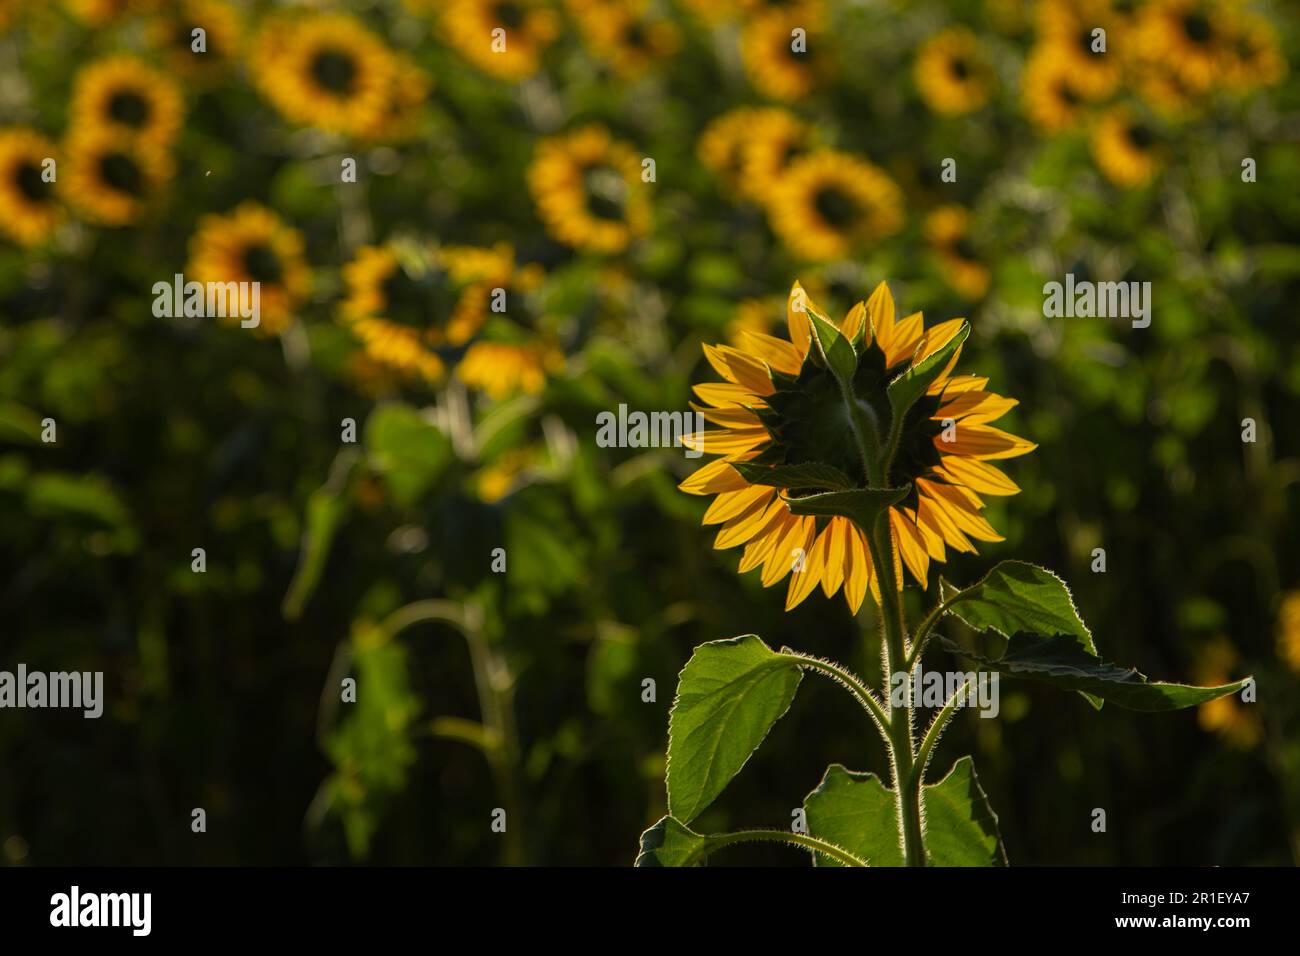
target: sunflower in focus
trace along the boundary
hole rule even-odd
[[[209,81],[224,70],[236,59],[243,36],[243,22],[241,12],[226,0],[180,0],[167,8],[149,24],[148,36],[152,46],[163,55],[170,70],[194,80]],[[195,50],[195,30],[203,29],[203,50]]]
[[[189,245],[190,258],[185,275],[200,282],[259,282],[260,324],[253,330],[262,336],[280,335],[289,324],[294,310],[310,293],[311,277],[304,255],[304,243],[300,233],[287,225],[272,211],[254,202],[243,202],[228,215],[211,214],[201,218]],[[237,314],[227,321],[239,322]]]
[[[820,9],[808,4],[795,3],[786,8],[777,7],[752,15],[746,22],[742,36],[742,56],[746,73],[752,86],[765,96],[787,102],[801,99],[826,80],[829,71],[827,45],[822,31]],[[797,28],[804,31],[797,41],[794,32]]]
[[[540,141],[526,176],[540,216],[552,237],[580,251],[608,254],[621,253],[634,238],[645,234],[649,230],[651,207],[641,177],[641,162],[631,147],[613,139],[605,128],[593,125]]]
[[[251,59],[255,85],[287,120],[337,133],[371,138],[391,114],[398,77],[398,62],[385,43],[356,19],[344,14],[322,14],[314,16],[270,19],[255,38]]]
[[[986,294],[990,281],[989,269],[981,261],[969,241],[969,211],[960,205],[950,204],[936,209],[927,216],[924,226],[925,236],[941,265],[944,278],[950,286],[969,299],[980,299]]]
[[[821,150],[796,160],[787,168],[784,178],[772,188],[768,208],[772,226],[789,248],[804,259],[823,261],[845,256],[862,244],[891,235],[902,227],[904,215],[901,190],[883,171],[867,161],[837,151]]]
[[[1252,749],[1258,744],[1263,734],[1263,726],[1252,704],[1244,702],[1237,694],[1231,694],[1199,705],[1197,709],[1198,724],[1204,730],[1218,734],[1231,746],[1244,750]],[[1227,683],[1241,656],[1226,637],[1219,636],[1201,650],[1194,673],[1197,681],[1207,686]]]
[[[1278,656],[1292,671],[1300,673],[1300,590],[1293,590],[1284,594],[1278,612],[1276,634]]]
[[[1088,98],[1069,62],[1056,55],[1052,48],[1039,45],[1032,51],[1024,66],[1021,79],[1023,107],[1030,120],[1043,131],[1050,133],[1060,132],[1076,124],[1087,106]]]
[[[33,245],[44,241],[63,220],[63,210],[56,198],[54,183],[46,180],[46,160],[57,160],[56,147],[52,142],[35,131],[25,127],[0,129],[0,232],[21,245]]]
[[[560,33],[560,19],[550,0],[447,0],[442,9],[440,24],[448,42],[462,57],[484,72],[508,80],[521,80],[536,73],[540,67],[542,55]],[[493,35],[498,29],[505,32]]]
[[[585,41],[595,57],[609,64],[615,74],[624,79],[630,79],[640,75],[652,66],[671,56],[680,47],[681,37],[678,28],[671,20],[650,14],[645,0],[566,0],[570,13],[579,25]]]
[[[720,457],[699,469],[679,486],[686,493],[714,496],[703,523],[720,526],[714,545],[718,550],[744,546],[739,572],[761,568],[761,582],[768,588],[790,575],[785,609],[796,607],[819,583],[828,598],[842,588],[850,609],[857,612],[868,589],[879,597],[878,571],[873,567],[864,530],[845,516],[796,516],[788,506],[795,484],[783,489],[749,480],[733,465],[811,467],[841,475],[850,488],[868,485],[864,464],[851,437],[839,385],[811,344],[810,314],[822,315],[797,282],[786,307],[790,341],[757,332],[745,332],[741,347],[705,346],[705,356],[726,382],[693,387],[702,404],[693,407],[717,428],[682,437],[683,445]],[[886,485],[911,490],[887,512],[898,587],[902,587],[902,566],[925,588],[931,561],[945,561],[948,548],[974,553],[973,541],[1000,541],[1001,537],[981,515],[984,495],[1007,496],[1020,489],[991,462],[1027,454],[1037,446],[990,424],[1018,403],[985,390],[988,378],[952,374],[960,352],[959,343],[948,364],[904,417]],[[920,312],[898,320],[889,288],[882,282],[865,303],[859,302],[835,328],[854,346],[858,361],[850,383],[854,399],[869,406],[881,422],[890,422],[888,382],[966,335],[966,321],[957,318],[925,330]],[[805,557],[800,571],[791,560],[796,553]]]
[[[1125,188],[1134,188],[1145,184],[1151,180],[1162,165],[1158,138],[1150,123],[1139,118],[1130,110],[1124,107],[1114,107],[1100,117],[1092,134],[1091,149],[1099,168],[1112,183]]]
[[[407,380],[439,381],[445,373],[445,364],[436,349],[447,344],[460,345],[473,335],[473,329],[455,331],[445,323],[457,297],[453,281],[440,257],[430,250],[394,243],[360,248],[353,260],[341,269],[347,294],[340,307],[340,316],[361,342],[367,355]]]
[[[89,221],[108,227],[124,226],[137,222],[173,174],[173,165],[166,151],[128,135],[102,126],[75,134],[67,144],[68,172],[62,183],[62,188],[70,204]]]
[[[975,35],[965,28],[955,27],[942,31],[924,44],[917,56],[914,68],[914,79],[922,99],[931,110],[941,115],[954,116],[977,110],[987,103],[995,80],[994,74]]]
[[[183,120],[183,99],[177,87],[163,74],[134,56],[122,55],[100,60],[84,68],[76,75],[70,107],[70,122],[74,130],[82,131],[101,127],[128,136],[135,137],[153,147],[166,148],[174,141]]]

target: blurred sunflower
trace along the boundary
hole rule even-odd
[[[808,260],[828,260],[847,255],[861,244],[893,234],[903,226],[903,197],[897,185],[881,170],[867,161],[836,151],[822,150],[797,159],[788,167],[782,180],[772,188],[768,208],[773,228],[792,251]]]
[[[525,483],[528,470],[540,460],[540,450],[534,446],[506,450],[494,461],[482,467],[473,477],[474,490],[480,501],[486,504],[494,504],[507,496]]]
[[[560,33],[560,20],[553,4],[547,0],[446,0],[441,13],[440,24],[448,42],[465,60],[487,73],[507,80],[520,80],[532,75],[540,68],[542,55]],[[504,30],[499,42],[492,32],[498,29]]]
[[[817,140],[811,127],[788,110],[777,108],[755,110],[749,124],[745,145],[741,153],[741,171],[739,185],[742,194],[761,203],[769,201],[793,162],[815,148]]]
[[[153,48],[162,54],[169,69],[192,80],[210,81],[233,63],[243,40],[243,21],[241,11],[226,0],[180,0],[168,7],[149,23],[148,38]],[[195,50],[195,30],[203,29],[203,51]]]
[[[1025,113],[1034,124],[1044,131],[1051,133],[1060,132],[1077,124],[1087,104],[1087,98],[1070,63],[1056,54],[1053,48],[1039,45],[1032,51],[1025,64],[1021,77],[1022,97]]]
[[[165,150],[104,126],[77,132],[67,143],[68,172],[62,183],[62,190],[68,201],[81,215],[96,224],[113,227],[125,226],[137,221],[173,174],[173,163]]]
[[[794,516],[777,488],[749,482],[731,464],[780,465],[822,464],[838,468],[856,487],[868,484],[861,460],[848,437],[839,385],[822,362],[810,359],[810,312],[822,313],[795,282],[787,308],[790,341],[755,332],[744,333],[741,348],[704,346],[707,359],[727,382],[693,387],[702,404],[694,408],[719,428],[682,437],[688,448],[722,456],[696,471],[678,487],[694,495],[717,495],[704,516],[704,524],[721,524],[714,546],[719,550],[745,545],[739,568],[741,573],[760,567],[763,586],[772,586],[792,571],[792,556],[798,548],[807,559],[802,572],[791,574],[785,609],[796,607],[820,583],[827,598],[843,587],[847,604],[856,613],[869,586],[877,596],[879,588],[863,530],[844,517]],[[898,450],[886,479],[890,487],[912,486],[909,496],[888,511],[898,583],[902,587],[902,565],[925,587],[930,561],[945,561],[946,548],[974,552],[971,540],[998,541],[1001,537],[978,512],[985,506],[980,495],[1012,495],[1020,489],[989,461],[1025,455],[1037,446],[989,424],[1018,403],[984,390],[988,378],[952,374],[959,352],[904,419]],[[860,354],[851,386],[857,400],[868,404],[882,421],[889,421],[888,383],[907,367],[935,353],[963,331],[965,320],[955,319],[925,330],[920,312],[896,321],[894,300],[883,282],[865,303],[859,302],[837,327]]]
[[[608,64],[615,74],[624,79],[634,78],[672,55],[679,48],[681,40],[680,31],[671,20],[651,14],[645,0],[566,0],[570,13],[578,24],[585,41],[594,56]]]
[[[548,376],[560,370],[563,365],[563,354],[550,344],[535,342],[478,341],[471,345],[457,367],[456,374],[465,383],[484,392],[498,401],[515,393],[538,394],[545,386]]]
[[[1276,634],[1278,656],[1292,671],[1300,673],[1300,590],[1292,590],[1284,594],[1278,612]]]
[[[1219,0],[1154,0],[1143,8],[1138,35],[1138,46],[1148,59],[1162,61],[1174,69],[1185,86],[1200,93],[1209,91],[1218,81],[1230,58],[1235,24],[1233,14],[1227,5]]]
[[[914,79],[922,99],[933,112],[948,116],[959,115],[979,109],[987,103],[996,77],[988,63],[981,44],[972,32],[962,27],[954,27],[942,31],[927,41],[920,49],[914,65]]]
[[[63,5],[74,18],[91,27],[102,27],[125,15],[150,11],[158,8],[163,0],[63,0]]]
[[[508,246],[497,246],[492,259],[480,264],[490,267],[465,289],[456,308],[455,320],[465,327],[481,330],[478,339],[470,345],[456,370],[457,376],[469,386],[480,389],[497,400],[517,392],[536,395],[545,385],[547,376],[563,369],[564,357],[554,337],[555,318],[547,315],[540,295],[545,273],[537,263],[517,263],[513,249]],[[457,268],[464,270],[467,263],[462,259]]]
[[[254,202],[242,202],[230,215],[209,214],[201,218],[189,244],[190,259],[185,271],[186,276],[200,282],[259,282],[260,324],[253,330],[260,335],[279,335],[288,326],[294,310],[310,293],[311,275],[304,257],[304,243],[300,233],[287,225],[272,211]],[[228,321],[239,322],[238,315]]]
[[[1089,99],[1102,99],[1114,92],[1121,78],[1123,57],[1118,49],[1111,49],[1110,44],[1116,39],[1123,39],[1133,36],[1137,29],[1134,13],[1112,0],[1039,0],[1037,15],[1041,47],[1071,66],[1075,88]],[[1106,45],[1104,50],[1094,50],[1102,35],[1093,35],[1096,30],[1104,31]]]
[[[950,204],[934,210],[927,216],[924,226],[925,236],[941,265],[944,279],[953,288],[966,297],[973,300],[982,298],[988,290],[990,273],[969,243],[969,211],[960,205]]]
[[[582,251],[610,254],[622,252],[633,239],[649,231],[651,206],[642,182],[640,160],[631,147],[613,139],[605,128],[593,125],[540,141],[527,174],[529,186],[546,229],[557,240]]]
[[[418,133],[418,122],[421,109],[427,100],[433,84],[429,75],[405,55],[393,53],[391,58],[390,87],[384,111],[374,117],[372,121],[358,126],[355,135],[364,140],[390,143],[408,141]]]
[[[1263,726],[1252,704],[1244,703],[1237,694],[1231,694],[1200,705],[1197,710],[1198,723],[1202,729],[1220,735],[1230,746],[1245,750],[1255,748],[1263,734]],[[1220,636],[1201,648],[1194,672],[1195,680],[1207,687],[1225,683],[1231,679],[1240,656],[1227,638]]]
[[[1233,92],[1244,92],[1278,83],[1287,73],[1287,62],[1279,50],[1276,30],[1266,19],[1255,15],[1243,14],[1239,17],[1223,66],[1223,84]]]
[[[720,179],[728,190],[738,191],[744,163],[744,153],[749,144],[749,130],[761,110],[750,107],[739,107],[718,115],[707,124],[697,140],[696,153],[702,165]]]
[[[1125,188],[1133,188],[1143,185],[1152,179],[1162,164],[1159,142],[1151,123],[1138,118],[1131,110],[1121,106],[1110,108],[1099,119],[1091,136],[1091,149],[1099,168],[1112,183]]]
[[[784,101],[793,101],[801,99],[826,80],[830,72],[827,49],[821,30],[822,15],[817,5],[795,2],[786,7],[771,8],[748,17],[742,35],[742,56],[746,73],[752,86],[765,96]],[[796,40],[795,30],[803,30]]]
[[[382,246],[363,246],[353,260],[341,269],[347,294],[340,306],[340,317],[350,326],[370,357],[408,380],[439,381],[445,373],[445,364],[435,349],[448,343],[461,344],[473,334],[473,329],[452,336],[446,322],[456,298],[451,277],[437,255],[429,250],[390,243]]]
[[[74,133],[100,127],[137,138],[149,145],[164,148],[170,146],[179,131],[183,118],[183,101],[179,88],[164,75],[134,56],[119,55],[94,62],[79,72],[74,83],[70,108],[70,124]]]
[[[63,219],[64,212],[57,200],[54,182],[45,181],[45,162],[57,158],[56,147],[52,142],[34,130],[24,127],[14,127],[0,130],[0,231],[19,244],[33,245],[44,241]]]
[[[342,14],[321,14],[309,16],[273,18],[262,27],[254,42],[250,57],[255,85],[287,120],[333,132],[364,137],[381,127],[391,110],[397,62],[385,43],[355,18]]]

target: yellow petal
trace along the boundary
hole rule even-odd
[[[754,503],[741,514],[727,521],[719,531],[714,543],[714,549],[723,550],[743,544],[758,538],[766,526],[770,524],[773,516],[772,507],[772,492],[770,489],[768,496]]]
[[[702,401],[715,407],[738,406],[757,408],[765,408],[766,404],[761,398],[745,387],[732,383],[703,383],[693,386],[693,390]]]
[[[895,305],[892,295],[885,282],[880,282],[866,303],[867,312],[870,322],[870,331],[883,350],[883,341],[892,339],[895,322]]]
[[[945,395],[945,402],[931,418],[936,420],[949,419],[957,420],[964,419],[964,424],[977,424],[990,422],[1000,417],[1020,403],[1016,400],[985,391],[968,391],[958,393],[950,399]]]
[[[961,423],[955,427],[955,441],[945,442],[942,435],[935,435],[934,445],[942,454],[963,456],[984,460],[993,460],[1017,457],[1033,451],[1038,445],[989,425]]]
[[[920,341],[923,328],[923,313],[917,312],[896,323],[889,338],[878,337],[880,345],[886,356],[886,367],[892,367],[901,362],[912,358]]]
[[[737,491],[720,493],[708,508],[702,520],[703,525],[720,524],[729,521],[746,512],[759,503],[765,503],[775,490],[764,486],[757,485]]]
[[[827,529],[828,539],[828,550],[822,584],[825,597],[832,597],[844,581],[847,558],[848,536],[848,522],[845,518],[837,516],[831,518]]]
[[[692,494],[703,495],[742,490],[750,485],[730,464],[729,460],[724,458],[709,463],[703,466],[678,485],[679,490]]]
[[[867,311],[865,302],[859,302],[851,308],[840,326],[842,333],[851,343],[867,321]],[[863,339],[863,348],[869,347],[872,341],[869,324]]]
[[[797,280],[793,285],[787,304],[787,322],[790,335],[790,341],[797,350],[801,359],[808,354],[811,342],[811,326],[810,321],[804,309],[796,309],[796,304],[801,297],[806,307],[808,301],[807,294]]]
[[[690,403],[692,409],[702,415],[708,422],[725,427],[742,428],[761,426],[761,421],[752,410],[739,406],[728,406],[721,408],[716,408]]]
[[[787,612],[803,601],[816,587],[821,580],[826,561],[830,532],[828,526],[815,540],[807,553],[803,571],[796,570],[792,572],[785,608]],[[815,534],[815,518],[811,527]]]
[[[776,546],[768,554],[761,573],[761,582],[764,587],[770,587],[789,573],[796,558],[795,549],[802,548],[805,556],[807,552],[807,526],[804,520],[811,521],[815,519],[787,514],[783,532]]]
[[[966,322],[965,318],[956,318],[938,324],[925,331],[920,340],[913,363],[919,363],[932,354],[942,349],[961,329]]]
[[[707,359],[719,374],[734,384],[740,385],[757,395],[764,396],[772,394],[775,390],[766,365],[760,360],[728,346],[712,346],[704,343],[703,349]]]
[[[798,375],[803,361],[803,356],[794,345],[787,341],[762,333],[744,329],[741,335],[741,340],[748,350],[767,363],[770,368],[792,376]]]
[[[847,603],[852,612],[856,614],[860,608],[868,586],[872,578],[870,558],[861,532],[855,525],[847,524],[847,550],[848,560],[845,575],[844,592]]]
[[[745,573],[765,563],[770,552],[779,544],[782,539],[788,516],[788,509],[778,498],[769,504],[759,530],[746,546],[738,569],[739,573]]]
[[[1000,541],[1005,540],[983,517],[976,513],[973,507],[963,495],[963,489],[923,480],[917,482],[919,493],[934,500],[937,504],[959,529],[967,535],[983,541]]]
[[[975,547],[956,525],[944,509],[942,504],[924,495],[918,495],[918,518],[941,536],[946,544],[958,551],[973,553],[976,551]]]
[[[928,388],[927,394],[932,395],[942,394],[946,397],[955,393],[974,390],[982,390],[989,381],[987,377],[968,375],[962,375],[949,378],[941,377]]]
[[[755,428],[733,428],[683,434],[679,438],[680,444],[692,450],[709,454],[732,455],[748,451],[770,439],[768,432],[762,426]]]
[[[928,574],[929,556],[925,548],[923,538],[913,523],[915,519],[904,514],[903,509],[891,508],[889,514],[892,531],[904,564],[924,589],[928,583]]]
[[[998,496],[1016,495],[1022,489],[995,466],[970,458],[951,455],[943,456],[938,470],[942,473],[946,472],[952,484],[967,487],[976,492]]]

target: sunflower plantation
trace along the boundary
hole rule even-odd
[[[0,803],[3,864],[359,864],[681,866],[1295,865],[1300,859],[1300,340],[1290,305],[1300,294],[1299,9],[1275,0],[361,0],[0,0],[0,673],[95,675],[92,721],[63,706],[0,707]]]

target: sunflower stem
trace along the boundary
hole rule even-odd
[[[886,657],[885,668],[886,694],[890,702],[890,756],[898,807],[900,839],[906,866],[927,866],[920,804],[920,775],[916,770],[916,754],[912,732],[911,693],[904,693],[901,706],[894,706],[894,695],[889,692],[894,669],[903,665],[907,658],[907,641],[900,594],[894,561],[888,511],[877,520],[868,537],[872,560],[878,577],[881,600],[881,619]],[[910,676],[907,676],[904,689],[910,691]]]

